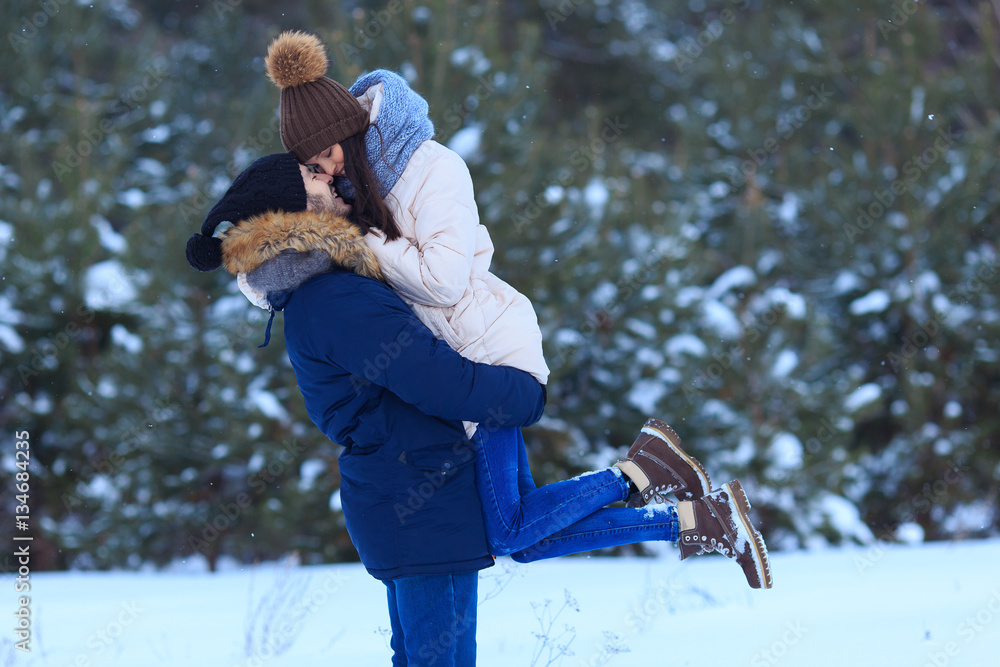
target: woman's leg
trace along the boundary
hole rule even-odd
[[[662,540],[679,543],[681,560],[693,555],[719,552],[734,560],[742,569],[751,588],[772,588],[773,582],[769,558],[763,538],[749,517],[750,504],[738,480],[734,480],[704,497],[691,501],[681,501],[676,505],[659,504],[636,508],[604,508],[563,530],[542,539],[536,544],[511,554],[513,560],[523,563],[642,541]]]
[[[716,550],[737,561],[752,588],[771,588],[774,583],[764,540],[749,517],[750,503],[737,479],[708,494],[701,493],[709,480],[702,467],[671,442],[670,450],[644,454],[651,459],[659,454],[672,460],[669,466],[661,459],[657,462],[678,481],[666,480],[670,489],[693,498],[676,504],[654,503],[639,507],[595,507],[596,502],[606,504],[623,498],[614,496],[616,468],[582,476],[536,489],[530,474],[525,448],[519,430],[485,433],[477,437],[477,484],[481,494],[488,541],[493,555],[511,554],[514,561],[525,563],[533,561],[645,541],[679,542],[681,558]],[[652,495],[662,495],[666,490],[646,480]],[[628,483],[623,483],[617,491],[628,494]]]
[[[519,493],[524,496],[538,488],[534,482],[527,456],[526,447],[523,442],[523,437],[518,450],[517,476]]]
[[[646,541],[677,541],[679,532],[678,518],[674,505],[650,505],[640,508],[603,508],[568,527],[540,540],[535,544],[511,554],[513,560],[523,563],[599,549]]]
[[[535,488],[528,467],[524,443],[519,429],[481,430],[475,433],[477,486],[481,497],[488,541],[492,555],[499,556],[522,550],[557,532],[561,531],[612,503],[625,500],[629,492],[628,482],[618,469],[613,468],[586,474],[570,479]]]

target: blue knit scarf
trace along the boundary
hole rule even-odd
[[[395,185],[413,153],[421,144],[434,136],[434,126],[428,115],[429,109],[428,103],[416,92],[412,90],[404,78],[389,70],[380,69],[362,76],[351,87],[349,92],[356,97],[362,96],[371,86],[383,83],[383,100],[373,126],[368,129],[365,136],[366,151],[369,163],[380,183],[380,194],[384,198]],[[337,181],[337,187],[347,198],[353,198],[356,193],[344,177]]]

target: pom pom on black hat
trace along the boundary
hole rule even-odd
[[[189,263],[193,268],[203,272],[213,271],[222,265],[222,241],[216,237],[209,237],[196,232],[188,241],[186,248],[186,256]]]

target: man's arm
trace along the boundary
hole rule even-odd
[[[307,299],[310,345],[315,353],[357,377],[385,388],[427,414],[443,418],[488,423],[501,427],[516,427],[532,424],[540,418],[545,404],[545,390],[530,374],[513,368],[476,363],[464,358],[445,343],[435,338],[396,294],[384,284],[364,281],[360,286],[357,278],[343,274],[331,274],[311,283],[298,297]]]

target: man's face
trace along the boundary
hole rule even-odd
[[[347,216],[351,211],[351,206],[342,200],[334,189],[332,183],[333,177],[324,173],[314,173],[304,164],[299,165],[307,195],[307,210],[316,212],[327,211],[339,216]]]

